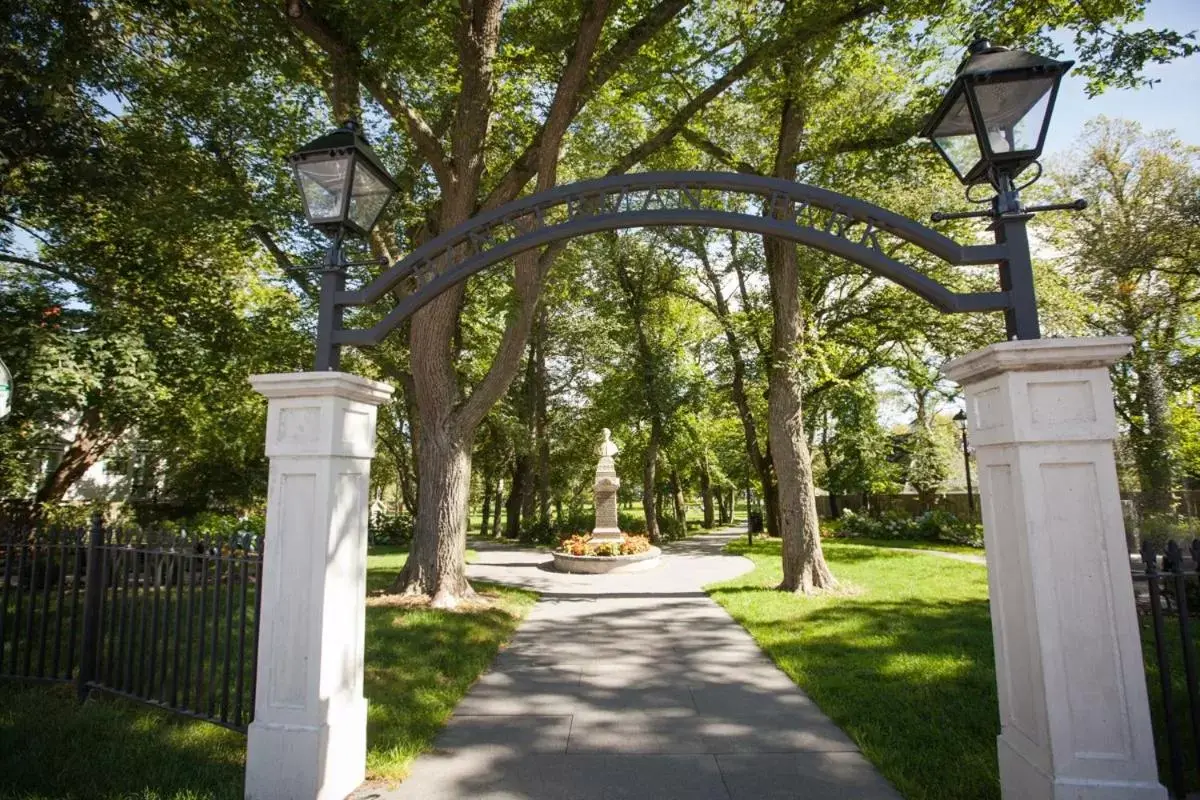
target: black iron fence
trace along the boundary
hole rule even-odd
[[[123,696],[244,732],[253,716],[262,564],[260,542],[246,536],[216,537],[105,527],[98,516],[85,528],[43,526],[28,522],[0,522],[0,676],[76,684],[81,702],[94,689]]]
[[[1200,675],[1197,664],[1196,641],[1200,628],[1192,616],[1200,610],[1200,540],[1193,540],[1186,551],[1172,540],[1160,552],[1151,543],[1144,544],[1141,550],[1141,570],[1135,570],[1134,578],[1158,757],[1162,778],[1176,798],[1184,798],[1200,788]]]

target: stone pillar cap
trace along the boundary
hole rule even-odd
[[[334,396],[375,405],[381,404],[391,398],[395,388],[388,384],[348,373],[333,371],[317,372],[277,373],[250,376],[249,380],[255,390],[268,398],[296,398]]]
[[[1015,340],[993,344],[947,362],[941,370],[946,377],[960,384],[973,383],[1005,372],[1108,367],[1124,357],[1131,349],[1133,338],[1125,336],[1112,337],[1058,338],[1027,340]]]

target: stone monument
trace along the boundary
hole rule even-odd
[[[620,483],[615,470],[614,457],[619,450],[611,440],[611,432],[606,427],[603,431],[604,439],[599,448],[600,458],[596,468],[594,490],[595,524],[592,534],[592,540],[597,543],[614,542],[619,544],[622,538],[618,525],[618,516],[617,493]]]

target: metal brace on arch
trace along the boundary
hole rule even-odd
[[[318,329],[318,351],[332,356],[326,363],[336,364],[341,345],[369,346],[379,344],[391,331],[440,294],[497,263],[534,248],[596,232],[642,227],[697,226],[737,230],[804,244],[841,257],[905,287],[946,313],[1004,311],[1009,338],[1031,339],[1040,337],[1025,224],[1029,213],[998,213],[993,226],[995,244],[966,246],[908,218],[866,202],[809,185],[760,176],[709,172],[664,172],[613,176],[562,186],[515,201],[475,217],[423,244],[357,290],[338,290],[321,300],[326,309]],[[997,264],[998,291],[958,293],[893,257],[889,240],[911,245],[953,266]],[[340,325],[344,308],[374,304],[404,281],[415,280],[415,288],[369,329],[345,329]]]

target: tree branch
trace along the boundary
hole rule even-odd
[[[922,122],[924,115],[912,113],[910,109],[906,109],[906,113],[896,117],[878,128],[856,137],[846,139],[824,147],[803,148],[796,155],[795,164],[804,164],[819,158],[851,152],[882,150],[902,144],[912,138]]]
[[[514,281],[519,304],[516,319],[506,329],[497,354],[488,371],[462,407],[462,419],[471,428],[478,424],[509,386],[518,368],[536,313],[542,285],[549,268],[565,243],[546,247],[544,252],[531,251],[518,255],[515,260]],[[582,16],[574,49],[561,78],[544,125],[537,167],[537,187],[539,191],[551,188],[556,183],[560,144],[574,112],[578,96],[609,10],[611,0],[592,0]]]
[[[439,141],[419,112],[406,103],[398,91],[389,87],[370,62],[363,59],[356,45],[352,44],[305,0],[285,0],[285,14],[290,24],[329,56],[332,61],[353,64],[359,81],[394,120],[403,124],[418,151],[431,167],[440,186],[444,189],[451,185],[453,177],[447,157]]]
[[[883,5],[873,0],[854,7],[814,29],[802,28],[791,34],[766,43],[749,52],[723,75],[714,81],[703,91],[677,111],[655,134],[621,158],[607,174],[612,175],[622,174],[667,144],[684,129],[694,116],[728,88],[751,72],[769,58],[788,48],[795,48],[829,31],[865,17],[879,10]]]
[[[761,175],[761,171],[748,162],[739,159],[728,150],[688,127],[684,127],[681,132],[683,138],[718,161],[742,173],[757,175]]]
[[[684,288],[672,285],[666,288],[666,292],[693,302],[707,310],[712,316],[718,320],[723,327],[727,327],[727,320],[720,312],[715,304]]]
[[[278,245],[265,227],[259,224],[254,224],[248,227],[247,232],[259,241],[272,257],[283,274],[290,279],[311,299],[315,301],[318,299],[318,290],[316,286],[305,278],[302,271],[293,265],[290,258]]]
[[[632,57],[686,7],[692,0],[661,0],[606,51],[596,58],[590,74],[576,92],[567,121],[568,125],[585,105],[619,70]],[[483,209],[494,208],[514,199],[537,171],[537,165],[548,123],[544,123],[483,202]]]
[[[64,269],[36,260],[7,253],[0,252],[0,261],[21,265],[53,275],[81,287],[99,291],[99,287],[90,282],[73,275]]]

